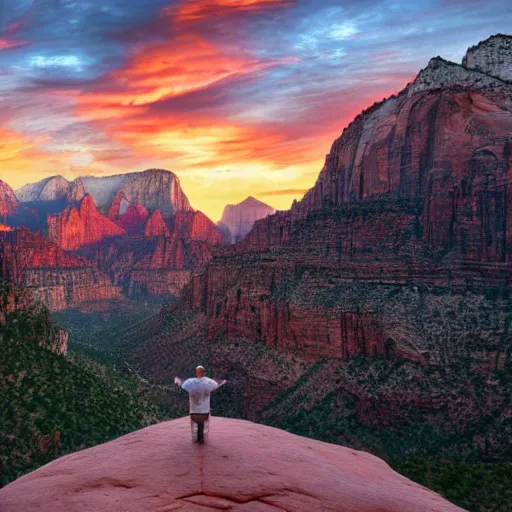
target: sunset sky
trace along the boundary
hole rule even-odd
[[[103,175],[161,167],[176,172],[193,206],[217,221],[225,204],[239,202],[250,194],[279,209],[286,209],[313,184],[334,139],[361,109],[403,88],[434,55],[460,62],[467,48],[495,33],[511,33],[512,3],[508,0],[381,0],[178,0],[0,0],[0,177],[14,188],[58,173],[69,179],[88,174]]]

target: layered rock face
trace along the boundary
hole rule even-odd
[[[159,209],[164,216],[170,216],[179,211],[188,211],[192,209],[187,198],[181,188],[177,176],[168,171],[157,169],[150,169],[145,171],[105,177],[86,177],[82,178],[86,192],[92,195],[99,209],[106,212],[114,199],[117,192],[122,189],[127,201],[141,205],[151,211]]]
[[[509,262],[512,254],[512,218],[506,206],[512,199],[509,183],[512,175],[512,85],[479,71],[435,58],[420,73],[414,82],[397,95],[371,107],[356,118],[333,145],[315,186],[288,213],[257,222],[245,247],[266,249],[284,243],[296,219],[302,219],[315,210],[382,198],[416,206],[422,243],[437,256],[480,262]],[[500,57],[510,64],[510,55],[506,50]]]
[[[243,201],[235,205],[227,205],[224,209],[219,226],[226,227],[229,231],[229,243],[236,243],[243,239],[250,231],[257,220],[264,218],[275,213],[275,209],[251,196],[247,198]]]
[[[509,65],[512,60],[512,36],[499,34],[499,35],[493,36],[475,46],[469,48],[462,62],[464,67],[480,71],[509,82],[512,82],[512,67]]]
[[[0,276],[16,283],[22,283],[31,290],[34,295],[42,300],[51,310],[58,311],[83,302],[114,298],[120,296],[120,288],[112,285],[108,276],[99,271],[86,259],[65,252],[57,245],[36,233],[32,233],[25,229],[18,229],[8,232],[0,232]]]
[[[59,176],[49,178],[33,184],[28,184],[17,191],[17,197],[22,202],[42,202],[64,200],[71,195],[79,199],[86,193],[91,195],[100,211],[106,213],[115,199],[117,194],[122,191],[127,202],[142,205],[150,211],[160,209],[165,216],[170,216],[179,211],[188,211],[192,210],[188,200],[181,188],[177,176],[167,170],[150,169],[145,171],[104,177],[94,177],[90,176],[80,177],[72,183]]]
[[[387,358],[404,357],[426,363],[429,349],[421,340],[421,327],[415,335],[410,332],[414,318],[422,318],[421,308],[409,317],[397,313],[392,325],[384,313],[387,305],[377,298],[371,303],[358,298],[357,286],[372,285],[367,294],[384,286],[438,286],[460,291],[473,288],[508,287],[512,273],[512,194],[509,184],[512,177],[512,85],[487,74],[436,58],[401,93],[365,111],[352,122],[334,144],[314,187],[288,210],[257,221],[248,236],[235,246],[224,248],[202,273],[195,275],[183,293],[184,308],[205,315],[209,338],[250,339],[280,348],[295,348],[313,359],[330,356],[348,358],[359,353]],[[484,343],[497,347],[504,344],[496,333]],[[437,360],[437,349],[429,357]],[[338,294],[348,295],[340,302]]]
[[[37,216],[34,211],[21,205],[15,195],[14,192],[8,184],[0,180],[0,223],[1,223],[7,226],[19,226],[25,224],[31,227],[35,227],[37,220]]]
[[[20,202],[32,202],[41,201],[45,202],[52,201],[58,201],[65,200],[71,191],[71,184],[66,179],[61,176],[53,176],[32,184],[27,184],[15,192]]]
[[[17,213],[20,206],[18,201],[14,193],[10,187],[4,182],[0,180],[0,219],[7,219],[7,217],[14,215]]]
[[[96,207],[92,196],[87,194],[77,207],[72,206],[65,209],[62,213],[48,217],[48,235],[50,239],[54,241],[61,247],[66,250],[76,250],[83,246],[96,243],[110,237],[126,235],[126,231],[99,213]]]
[[[396,473],[382,460],[370,454],[293,435],[284,431],[244,421],[217,417],[212,419],[212,440],[201,447],[201,457],[190,441],[190,420],[186,418],[161,423],[127,435],[105,444],[65,456],[4,487],[0,492],[0,508],[6,512],[35,509],[54,512],[87,510],[160,511],[177,509],[195,511],[217,509],[240,511],[290,510],[301,512],[320,510],[336,512],[350,512],[383,510],[396,512],[423,511],[455,512],[461,510],[436,494]]]
[[[187,240],[199,241],[203,241],[213,245],[222,244],[224,240],[222,234],[216,230],[214,223],[204,214],[198,210],[191,212],[178,212],[172,219],[172,232],[179,238]]]

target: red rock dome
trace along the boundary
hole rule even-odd
[[[35,511],[42,512],[151,512],[227,510],[245,512],[270,512],[284,510],[298,512],[453,512],[462,510],[431,491],[394,472],[385,462],[370,454],[294,435],[281,430],[245,421],[215,417],[211,419],[210,433],[205,445],[192,445],[189,417],[158,424],[124,436],[108,443],[65,456],[11,483],[0,491],[0,511],[7,512]]]

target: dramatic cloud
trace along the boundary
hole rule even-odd
[[[238,202],[249,195],[262,196],[274,207],[284,210],[314,184],[332,142],[350,121],[367,106],[402,89],[435,54],[459,62],[468,47],[496,32],[508,32],[512,6],[507,0],[491,0],[485,3],[460,0],[419,0],[415,3],[396,0],[152,0],[84,0],[0,0],[0,125],[2,170],[0,177],[15,187],[56,173],[72,178],[80,174],[109,174],[162,166],[176,172],[193,205],[217,220],[225,204]]]

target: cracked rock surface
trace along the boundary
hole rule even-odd
[[[321,511],[344,512],[411,512],[446,512],[462,510],[431,491],[394,472],[385,462],[367,453],[294,435],[281,430],[245,421],[216,417],[211,419],[209,436],[204,445],[192,444],[189,418],[185,417],[145,428],[108,443],[62,457],[4,487],[0,492],[0,511],[5,512],[23,511],[54,512],[92,511],[129,512],[205,511],[222,510],[249,512],[274,512],[278,511],[303,512]]]

